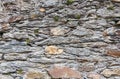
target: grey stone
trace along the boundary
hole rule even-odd
[[[67,26],[72,27],[77,27],[78,25],[78,21],[69,21],[67,24]]]
[[[28,58],[39,58],[43,56],[44,56],[45,52],[45,50],[44,49],[40,49],[40,50],[33,53],[28,54]]]
[[[88,11],[87,14],[92,14],[96,12],[96,9],[92,9]]]
[[[5,33],[1,36],[5,39],[12,38],[14,37],[13,34],[9,33]]]
[[[59,0],[42,0],[42,1],[45,5],[47,7],[53,6],[57,5]]]
[[[14,34],[13,34],[15,39],[19,39],[17,40],[29,38],[27,33],[21,32],[14,32]]]
[[[1,5],[2,2],[0,0],[0,12],[3,11],[2,4]]]
[[[0,73],[3,73],[1,74],[6,73],[12,73],[16,71],[16,68],[11,67],[6,65],[4,66],[3,67],[0,63]]]
[[[72,37],[57,37],[49,38],[40,42],[35,42],[36,45],[43,45],[56,44],[65,44],[78,43],[82,42],[82,38],[81,40],[80,38],[71,36]]]
[[[99,29],[104,28],[102,26],[98,25],[97,26],[97,21],[95,20],[89,20],[91,21],[86,21],[83,25],[83,27],[90,29],[98,29],[101,30]]]
[[[72,31],[73,36],[74,35],[81,36],[85,36],[92,35],[92,31],[89,30],[81,27],[78,29],[76,29]]]
[[[10,54],[5,54],[4,57],[4,59],[10,61],[15,60],[13,61],[20,60],[27,60],[27,54],[23,54],[13,53],[8,53]]]
[[[106,47],[108,44],[104,42],[88,42],[87,43],[83,43],[81,44],[85,47]]]
[[[56,35],[54,36],[64,35],[69,31],[71,30],[67,27],[58,26],[60,27],[51,28],[50,30],[51,34]]]
[[[2,58],[3,54],[0,54],[0,61]]]
[[[106,34],[110,36],[115,35],[115,33],[117,29],[114,28],[116,27],[111,27],[107,29],[104,31],[104,32],[108,33]]]
[[[102,32],[96,31],[94,31],[94,34],[92,36],[84,38],[84,43],[85,41],[88,42],[86,41],[91,42],[97,42],[104,41],[104,36],[103,38]]]
[[[14,79],[14,78],[8,75],[4,75],[0,74],[0,79]]]
[[[0,48],[0,53],[29,53],[36,50],[36,48],[28,46],[23,46],[17,45],[19,46],[15,45],[17,46],[13,45],[1,45]]]
[[[10,32],[12,33],[8,32],[10,33],[4,33],[2,37],[6,39],[10,38],[14,38],[19,40],[29,38],[28,34],[24,32],[12,32],[14,33]]]
[[[103,26],[107,26],[107,23],[105,19],[99,19],[101,20],[97,20],[98,25]]]
[[[0,65],[0,73],[7,73],[16,72],[16,70],[18,70],[20,68],[25,69],[26,68],[33,67],[37,67],[38,65],[30,62],[24,61],[17,61],[16,59],[16,61],[2,62]]]
[[[27,45],[26,42],[22,42],[15,40],[11,40],[11,41],[7,43],[10,45],[15,45],[26,46]]]
[[[60,63],[65,63],[67,61],[64,59],[57,59],[53,58],[49,59],[51,58],[42,57],[40,58],[29,58],[28,61],[35,63],[47,64]]]
[[[111,10],[106,9],[108,8],[102,8],[97,10],[97,15],[104,17],[110,17],[115,13]]]
[[[86,48],[76,48],[70,47],[66,47],[65,49],[65,53],[66,52],[73,55],[78,56],[88,56],[93,54],[95,53]]]

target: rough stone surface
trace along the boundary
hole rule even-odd
[[[0,74],[0,79],[14,79],[12,76],[4,75]]]
[[[11,54],[6,54],[4,55],[4,59],[9,61],[16,60],[27,60],[27,54],[23,54],[13,53],[9,53]]]
[[[82,79],[120,79],[119,71],[120,65],[120,4],[118,0],[0,0],[0,75],[0,79],[25,79],[25,77],[37,78],[41,78],[40,75],[41,73],[43,75],[42,79],[52,79],[52,77],[68,77],[71,79],[73,79],[69,77],[80,77]],[[50,68],[58,65],[58,68]],[[48,72],[52,71],[51,76]],[[76,75],[80,72],[80,76]],[[57,73],[54,71],[59,71]],[[72,78],[75,79],[77,78]]]
[[[27,72],[24,77],[26,79],[38,79],[43,78],[43,74],[40,72],[30,71],[32,72]]]
[[[49,54],[59,54],[63,53],[63,49],[61,49],[55,46],[47,46],[45,49],[45,51]]]
[[[120,76],[120,69],[118,68],[114,68],[116,69],[108,69],[102,70],[104,71],[100,73],[107,77],[115,76],[117,76],[115,75]]]
[[[50,70],[49,69],[49,73],[52,77],[53,78],[81,78],[81,74],[77,71],[71,69],[67,67],[56,67],[54,68]]]

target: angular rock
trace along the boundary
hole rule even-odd
[[[118,49],[114,50],[116,49],[111,49],[107,50],[107,55],[114,57],[120,57],[120,50],[116,50]]]
[[[54,46],[46,46],[45,51],[49,54],[59,54],[63,53],[63,49],[59,49],[58,47]]]
[[[49,74],[50,74],[52,78],[77,78],[82,79],[82,77],[80,73],[80,72],[77,71],[67,67],[61,67],[57,66],[59,67],[54,67],[54,68],[49,70]]]

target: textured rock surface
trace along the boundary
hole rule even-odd
[[[62,78],[72,78],[70,77],[85,79],[120,79],[120,5],[119,0],[0,0],[0,79],[39,79],[43,79]]]
[[[49,73],[52,77],[53,78],[82,78],[80,73],[77,71],[71,69],[67,67],[56,67],[54,68],[50,70],[49,69]]]

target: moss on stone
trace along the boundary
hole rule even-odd
[[[75,1],[73,0],[67,0],[66,4],[69,5],[70,5]]]

